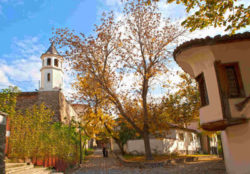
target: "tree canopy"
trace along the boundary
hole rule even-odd
[[[162,115],[168,118],[169,123],[180,126],[181,127],[187,128],[188,124],[193,121],[195,120],[199,120],[199,116],[200,100],[198,88],[197,83],[186,74],[184,73],[180,73],[181,81],[177,86],[179,89],[176,93],[168,95],[167,97],[162,100],[161,104],[161,108],[163,111]]]
[[[182,4],[186,7],[186,11],[189,15],[182,23],[183,26],[190,29],[191,32],[197,29],[202,29],[209,26],[220,27],[225,27],[225,31],[230,31],[234,35],[235,31],[250,25],[250,5],[246,7],[245,5],[238,0],[166,0],[167,3],[171,3],[175,2],[177,4]],[[151,4],[152,1],[158,2],[160,0],[143,0],[147,4]]]
[[[151,150],[149,140],[149,134],[159,130],[165,129],[167,124],[163,124],[166,119],[162,118],[158,119],[161,114],[153,114],[152,108],[158,104],[154,99],[149,97],[149,95],[159,83],[168,83],[165,80],[160,82],[160,78],[168,72],[168,68],[169,62],[172,56],[171,51],[171,44],[175,43],[183,33],[178,26],[172,23],[169,19],[165,19],[158,11],[156,5],[146,6],[140,2],[126,2],[124,6],[122,20],[115,20],[113,13],[104,14],[100,25],[95,25],[94,34],[86,36],[82,33],[78,34],[68,29],[56,29],[55,34],[52,40],[66,51],[62,53],[65,59],[69,60],[71,67],[77,75],[79,94],[83,94],[85,100],[92,101],[96,96],[103,101],[104,111],[120,116],[144,139],[145,149],[147,159],[152,159]],[[94,86],[94,90],[87,94],[84,88],[89,87],[89,83]]]
[[[17,111],[15,115],[10,118],[10,130],[11,132],[9,142],[10,142],[9,151],[9,157],[20,158],[34,158],[43,159],[49,157],[58,157],[66,161],[71,162],[75,161],[78,157],[79,154],[76,147],[79,145],[78,133],[75,125],[68,126],[57,122],[53,122],[53,118],[54,114],[52,110],[48,108],[43,104],[38,106],[34,104],[32,108],[29,108],[24,111]]]
[[[24,111],[16,110],[16,105],[17,97],[20,91],[17,87],[11,87],[5,89],[0,90],[0,110],[8,114],[8,118],[10,126],[10,135],[9,140],[8,153],[9,157],[20,158],[39,158],[43,159],[45,157],[60,157],[60,158],[70,162],[75,161],[75,160],[79,154],[76,148],[79,144],[78,133],[75,125],[65,125],[53,121],[54,112],[50,108],[45,107],[44,103],[38,106],[33,104],[32,108],[28,108]]]
[[[9,88],[3,89],[0,91],[0,111],[7,113],[10,117],[11,116],[15,115],[15,109],[16,103],[16,99],[20,91],[18,88],[19,87],[13,86],[15,87],[11,86]]]

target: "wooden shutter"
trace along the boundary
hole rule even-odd
[[[231,118],[231,115],[228,98],[228,92],[227,77],[225,68],[221,63],[220,61],[215,61],[214,65],[217,78],[217,82],[220,96],[222,110],[223,114],[223,118],[227,119]]]

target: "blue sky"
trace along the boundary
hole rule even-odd
[[[93,28],[94,24],[98,23],[102,12],[109,10],[114,10],[118,15],[121,5],[120,0],[0,0],[0,89],[5,88],[10,85],[16,85],[20,87],[22,91],[33,91],[38,88],[38,83],[40,79],[40,70],[41,66],[40,55],[46,51],[49,46],[49,39],[52,35],[52,28],[60,28],[67,27],[83,33],[86,35],[90,34]],[[164,0],[160,5],[160,9],[169,16],[173,18],[178,19],[185,17],[186,15],[183,7],[175,5],[165,6]],[[217,34],[223,34],[223,30],[217,29],[207,29],[209,30],[198,31],[186,36],[186,40],[189,40],[194,37],[203,37],[209,35],[213,36]],[[65,76],[65,90],[70,90],[70,76]]]
[[[52,35],[52,28],[58,28],[67,27],[83,33],[87,35],[92,31],[94,24],[98,22],[101,11],[108,10],[110,5],[115,5],[117,2],[107,1],[107,2],[100,0],[0,0],[0,81],[0,89],[12,84],[17,85],[24,91],[30,91],[38,88],[38,82],[40,78],[40,73],[39,71],[41,66],[39,57],[49,46],[49,39]]]
[[[52,37],[51,36],[52,28],[64,27],[68,27],[87,34],[91,31],[93,25],[97,20],[98,13],[101,8],[106,9],[105,4],[99,1],[91,0],[74,0],[72,1],[66,0],[5,0],[0,0],[0,26],[1,50],[0,54],[8,54],[13,51],[10,47],[15,39],[22,40],[32,37],[37,37],[42,40],[38,41],[42,44],[47,45],[49,44],[48,38]]]

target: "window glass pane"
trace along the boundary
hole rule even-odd
[[[201,106],[209,105],[207,104],[209,103],[208,98],[207,91],[204,77],[203,73],[201,74],[200,75],[196,77],[196,81],[197,81],[199,85],[199,89],[201,102]]]
[[[189,136],[191,143],[193,141],[193,137],[191,133],[190,132]]]
[[[226,72],[228,83],[228,88],[229,96],[231,97],[235,97],[239,96],[240,93],[239,88],[239,84],[237,78],[237,77],[234,66],[226,66]]]
[[[50,81],[50,73],[48,73],[47,76],[47,80]]]
[[[183,133],[179,133],[179,139],[183,141],[184,139],[184,134]]]
[[[51,58],[48,58],[47,61],[47,65],[51,65]]]
[[[55,59],[54,62],[54,64],[57,68],[58,66],[58,59]]]

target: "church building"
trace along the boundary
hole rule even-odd
[[[63,62],[63,58],[58,52],[55,47],[53,41],[49,49],[45,53],[41,55],[42,66],[41,70],[41,81],[40,90],[33,92],[24,92],[20,93],[17,99],[17,103],[16,108],[18,110],[26,110],[27,108],[31,108],[34,104],[39,105],[42,103],[47,107],[54,111],[55,115],[54,116],[54,121],[62,122],[69,125],[71,118],[72,120],[73,116],[76,121],[78,119],[78,115],[72,106],[66,99],[62,91],[63,89],[63,76],[64,74],[62,68]]]
[[[50,109],[54,112],[53,121],[58,122],[69,125],[73,119],[76,121],[80,121],[80,116],[84,114],[84,107],[80,104],[71,104],[66,98],[63,93],[63,75],[64,75],[62,67],[63,63],[63,58],[58,52],[55,47],[53,41],[52,43],[46,52],[41,55],[42,68],[40,69],[41,75],[41,83],[38,91],[30,92],[21,92],[17,97],[16,110],[26,111],[24,110],[31,108],[35,105],[39,105],[43,103],[46,107]],[[68,164],[64,162],[63,159],[56,158],[52,158],[48,157],[48,158],[41,160],[35,158],[35,164],[40,165],[54,167],[58,170],[65,170]],[[10,148],[8,141],[8,136],[6,136],[6,144],[5,153],[8,157],[9,147]],[[10,129],[9,120],[8,121],[6,127],[7,134],[10,135],[11,133]]]

